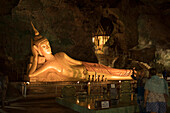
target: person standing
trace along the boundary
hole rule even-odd
[[[131,76],[134,80],[137,80],[137,91],[136,89],[137,93],[137,101],[139,108],[140,113],[146,113],[146,111],[144,105],[144,90],[145,82],[147,81],[146,72],[145,70],[141,70],[137,71],[136,76],[135,78],[135,71],[134,73],[135,68],[133,68],[133,72]]]
[[[146,83],[145,86],[144,104],[146,106],[146,110],[147,112],[156,113],[166,113],[167,108],[166,107],[167,98],[169,95],[168,88],[168,84],[165,79],[160,78],[155,74],[157,74],[157,70],[155,68],[151,68],[149,71],[149,73],[151,77]]]

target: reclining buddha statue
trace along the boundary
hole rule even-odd
[[[64,81],[71,81],[88,80],[90,76],[91,77],[94,76],[99,78],[103,77],[107,79],[108,80],[131,80],[131,77],[132,71],[127,69],[119,69],[108,67],[104,65],[96,63],[91,63],[75,60],[68,56],[66,53],[62,52],[57,53],[54,55],[52,54],[51,49],[49,42],[46,37],[41,36],[32,23],[31,23],[35,33],[35,35],[34,39],[31,39],[31,43],[32,43],[31,47],[33,56],[31,56],[30,63],[27,70],[30,81],[31,82],[45,82]]]

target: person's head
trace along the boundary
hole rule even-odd
[[[149,71],[149,75],[152,76],[157,74],[157,72],[156,68],[150,68]]]
[[[137,72],[137,76],[140,77],[144,77],[144,75],[145,75],[143,70],[138,70]]]
[[[138,77],[148,77],[148,71],[144,69],[140,69],[142,70],[138,70],[136,74],[137,76]]]
[[[142,75],[141,74],[141,70],[138,70],[136,74],[138,76]]]

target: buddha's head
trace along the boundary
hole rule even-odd
[[[35,29],[35,28],[32,23],[31,23],[35,32],[35,35],[33,43],[35,45],[33,47],[38,51],[41,56],[43,56],[48,55],[52,53],[51,50],[51,48],[48,40],[46,40],[48,39],[42,36],[38,34],[40,33]]]
[[[46,39],[48,38],[43,38],[45,37],[42,38],[38,40],[34,41],[34,46],[37,51],[38,51],[41,56],[44,56],[52,53],[51,50],[51,48],[48,40]]]

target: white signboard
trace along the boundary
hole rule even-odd
[[[109,101],[102,101],[101,104],[101,108],[109,108]]]
[[[111,84],[111,88],[115,88],[115,84]]]

